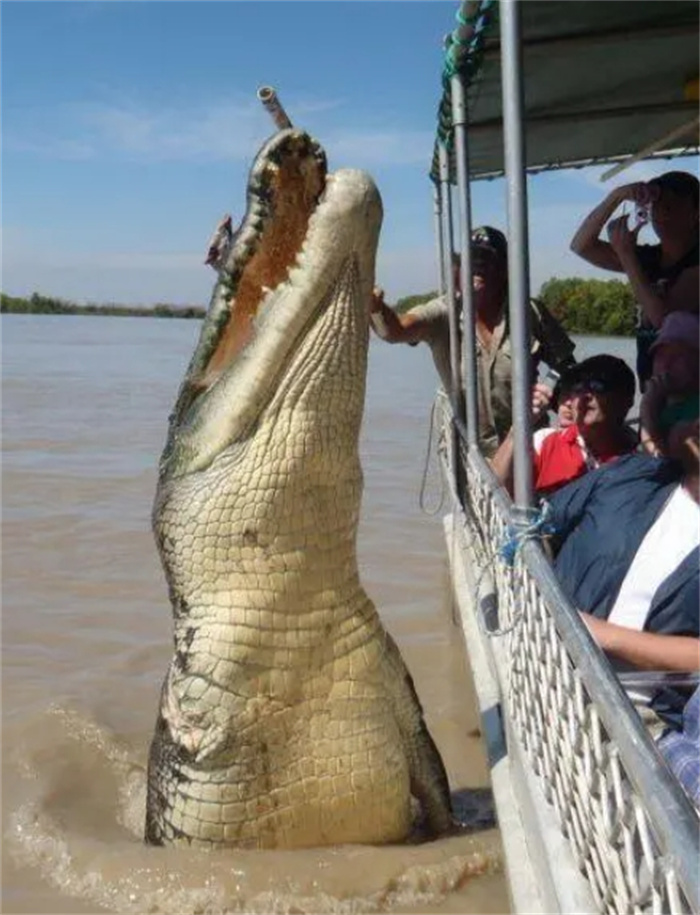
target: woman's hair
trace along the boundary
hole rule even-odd
[[[689,173],[681,171],[670,171],[659,176],[647,182],[650,187],[658,188],[659,192],[668,191],[678,196],[691,199],[696,209],[699,207],[700,183],[697,177]]]

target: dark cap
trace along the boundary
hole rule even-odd
[[[691,199],[697,208],[699,199],[700,183],[695,175],[682,171],[670,171],[659,176],[647,182],[650,187],[658,188],[661,192],[665,191],[669,191],[677,196]]]
[[[561,389],[568,390],[592,382],[596,383],[606,392],[615,392],[625,395],[632,403],[636,390],[636,382],[634,373],[624,360],[608,354],[600,354],[584,360],[565,373],[561,379]]]
[[[475,229],[472,233],[472,246],[490,250],[497,254],[505,260],[507,257],[507,241],[505,236],[500,230],[487,226],[483,226]]]

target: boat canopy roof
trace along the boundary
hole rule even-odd
[[[692,0],[529,0],[521,4],[522,58],[527,167],[530,172],[616,161],[645,150],[645,156],[698,154],[698,38],[700,23],[700,5]],[[459,26],[448,36],[438,130],[430,177],[438,181],[437,145],[444,142],[450,150],[452,125],[450,76],[459,72],[466,86],[470,178],[498,177],[504,170],[502,124],[501,71],[497,0],[473,0],[462,3],[457,15]],[[455,171],[451,163],[451,179],[455,181]]]

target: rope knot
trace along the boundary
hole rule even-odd
[[[499,557],[509,568],[513,566],[518,554],[525,542],[555,533],[555,527],[551,519],[551,505],[544,500],[539,508],[524,510],[522,518],[514,520],[506,529],[504,538],[497,551]]]

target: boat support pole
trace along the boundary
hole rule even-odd
[[[433,184],[433,209],[435,225],[437,254],[438,278],[438,296],[443,297],[446,291],[444,271],[444,240],[443,223],[440,192],[439,184]]]
[[[471,203],[468,160],[467,109],[464,81],[460,75],[453,75],[451,81],[452,117],[455,134],[458,209],[461,245],[461,271],[460,275],[462,296],[462,359],[465,395],[466,417],[458,417],[466,422],[467,446],[476,446],[478,439],[478,409],[476,363],[476,339],[473,297],[471,252]]]
[[[449,321],[450,343],[451,387],[450,397],[453,417],[463,417],[464,412],[459,350],[459,331],[457,318],[454,273],[452,266],[452,260],[454,248],[454,238],[451,189],[449,174],[449,159],[448,152],[444,144],[440,143],[438,152],[444,246],[442,267],[446,288]],[[459,446],[459,439],[456,427],[453,423],[450,445],[451,462],[458,494],[462,498]]]
[[[527,185],[523,129],[522,51],[520,29],[520,0],[503,0],[500,4],[500,19],[502,62],[502,95],[509,248],[508,266],[510,331],[513,370],[512,401],[514,445],[514,483],[515,521],[527,522],[533,502],[530,327],[529,288],[529,255],[527,221]]]

